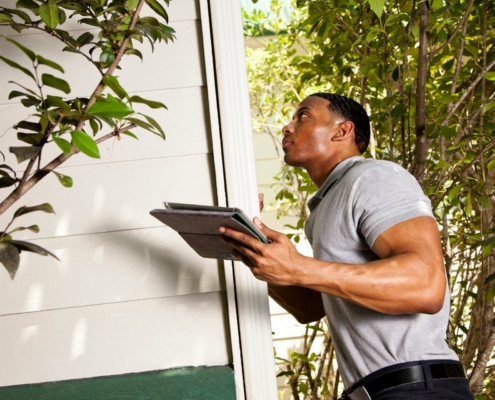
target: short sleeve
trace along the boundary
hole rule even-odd
[[[392,226],[409,219],[421,216],[428,216],[433,217],[430,200],[423,192],[419,184],[411,174],[397,164],[383,161],[374,165],[370,168],[366,168],[355,182],[352,195],[354,220],[360,233],[371,248],[379,235],[384,231]]]

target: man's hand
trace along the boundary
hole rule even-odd
[[[279,285],[283,286],[296,284],[294,278],[299,272],[299,266],[303,264],[306,257],[302,256],[296,249],[290,240],[283,234],[270,229],[263,224],[258,218],[254,218],[254,222],[260,229],[272,242],[269,244],[265,244],[243,233],[224,227],[220,228],[220,231],[223,235],[222,240],[234,248],[232,255],[241,261],[250,268],[254,276],[258,279],[274,285]],[[260,205],[263,203],[260,197]]]
[[[263,211],[264,205],[264,195],[263,193],[259,193],[258,196],[259,202],[259,206],[260,212]]]

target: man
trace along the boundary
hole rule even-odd
[[[369,143],[370,131],[368,115],[359,104],[343,96],[319,93],[308,97],[300,103],[291,122],[283,128],[285,163],[306,169],[319,190],[308,203],[311,213],[305,227],[306,234],[313,247],[314,258],[302,256],[285,236],[264,226],[258,219],[254,219],[272,243],[267,245],[239,232],[224,228],[220,229],[224,240],[234,248],[233,255],[244,262],[258,279],[267,282],[270,296],[302,323],[314,322],[327,314],[345,387],[342,398],[383,400],[396,399],[473,399],[462,367],[456,355],[444,341],[449,311],[449,298],[438,229],[431,211],[431,204],[414,178],[402,168],[391,162],[366,159],[361,156]]]

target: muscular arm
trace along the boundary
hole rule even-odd
[[[271,286],[296,286],[330,294],[383,313],[391,314],[414,313],[436,313],[441,309],[445,293],[446,281],[438,229],[432,217],[416,217],[393,226],[381,233],[375,241],[372,249],[381,259],[367,264],[357,265],[321,261],[300,255],[284,234],[273,231],[261,224],[263,231],[273,241],[270,245],[265,245],[246,235],[229,229],[222,228],[227,242],[235,248],[234,255],[250,267],[255,277],[266,282]],[[285,296],[283,289],[276,289],[271,292],[280,299],[281,306],[288,305],[288,311],[299,315],[304,309],[292,310],[293,304],[288,301],[296,292],[287,290]]]

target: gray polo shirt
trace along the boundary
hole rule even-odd
[[[398,223],[419,216],[433,216],[430,202],[415,179],[404,169],[395,163],[356,156],[342,161],[331,173],[323,185],[308,203],[311,213],[305,227],[306,234],[313,247],[314,257],[321,260],[355,264],[367,263],[380,258],[371,250],[375,239],[386,229]],[[329,322],[341,373],[346,387],[372,372],[384,367],[403,362],[431,359],[458,359],[457,355],[447,345],[444,339],[449,316],[449,295],[447,289],[442,310],[435,315],[419,314],[386,315],[326,294],[321,294]]]

